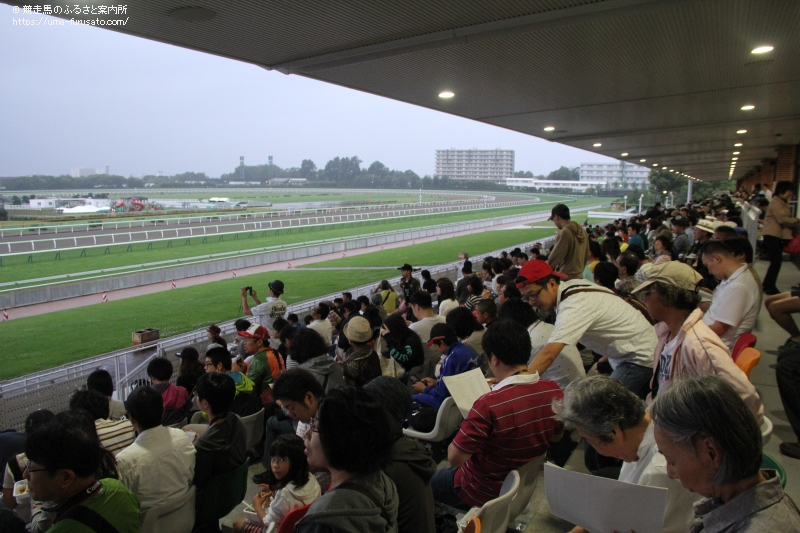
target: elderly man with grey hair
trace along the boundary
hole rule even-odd
[[[689,532],[741,532],[758,533],[800,531],[800,512],[791,498],[784,494],[779,476],[775,470],[761,470],[762,448],[761,431],[751,411],[732,387],[717,376],[705,375],[676,380],[660,394],[651,407],[655,439],[659,449],[666,459],[669,477],[680,481],[684,487],[707,498],[695,505],[696,518]]]
[[[621,459],[624,463],[619,475],[619,481],[648,486],[666,488],[668,493],[664,519],[663,531],[669,533],[685,533],[691,525],[694,517],[693,505],[701,498],[686,489],[677,481],[668,477],[666,460],[659,452],[654,439],[654,428],[643,401],[616,379],[605,376],[594,376],[572,382],[564,391],[564,399],[553,401],[553,409],[557,419],[574,426],[579,434],[602,455]],[[585,533],[584,528],[577,526],[569,533]]]
[[[725,343],[703,321],[703,313],[698,307],[700,300],[698,289],[703,277],[688,265],[678,262],[669,262],[652,267],[648,279],[631,293],[646,304],[649,313],[653,319],[659,321],[654,327],[657,339],[654,355],[654,373],[651,383],[651,399],[656,397],[660,389],[676,378],[710,373],[717,375],[732,386],[752,411],[759,425],[763,423],[764,408],[756,390],[742,370],[735,364]]]

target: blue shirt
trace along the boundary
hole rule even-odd
[[[634,245],[638,245],[643,251],[647,251],[647,246],[642,238],[638,233],[628,238],[628,246]]]
[[[435,386],[429,386],[425,387],[424,392],[413,396],[414,400],[432,407],[439,408],[443,402],[450,394],[442,378],[466,372],[479,366],[479,357],[473,349],[463,343],[459,342],[449,348],[443,359],[441,367],[440,377]]]

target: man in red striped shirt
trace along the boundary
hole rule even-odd
[[[555,382],[540,379],[538,373],[528,374],[526,365],[531,349],[531,342],[526,328],[515,322],[504,320],[492,324],[483,337],[482,344],[485,353],[490,355],[490,365],[498,382],[491,391],[477,399],[448,450],[448,460],[451,467],[438,470],[431,480],[435,500],[462,510],[481,505],[497,496],[507,474],[547,452],[550,442],[557,442],[563,434],[563,423],[557,421],[551,407],[553,400],[563,398],[563,393]]]

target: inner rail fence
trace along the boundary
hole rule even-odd
[[[116,383],[115,398],[124,401],[130,392],[138,386],[149,382],[146,370],[149,363],[154,357],[167,357],[177,370],[180,362],[177,355],[183,348],[193,346],[203,355],[209,342],[204,328],[124,349],[9,380],[0,382],[0,429],[23,428],[26,416],[37,409],[47,409],[58,412],[68,409],[69,400],[74,392],[84,386],[88,375],[95,370],[102,368],[110,372]],[[304,317],[320,301],[333,299],[341,295],[341,291],[324,295],[288,306],[287,311]],[[459,263],[458,261],[434,266],[420,267],[429,270],[433,278],[446,276],[455,279]],[[234,320],[218,324],[224,338],[230,342],[236,335]],[[349,289],[355,299],[361,295],[369,295],[376,286],[374,282]],[[511,247],[470,257],[474,264],[478,265],[488,256],[498,256],[501,251],[515,248]],[[538,242],[544,244],[555,239],[555,235],[516,245],[526,251]],[[387,280],[394,285],[399,284],[400,276]]]
[[[0,306],[8,309],[136,287],[270,264],[295,261],[299,259],[366,248],[429,237],[474,230],[482,230],[491,226],[538,220],[550,215],[550,211],[539,211],[520,215],[513,215],[469,222],[455,223],[413,229],[379,233],[282,246],[276,249],[262,249],[219,254],[181,261],[171,266],[156,266],[118,273],[103,273],[96,276],[8,289],[0,291]],[[585,211],[599,207],[599,205],[575,207],[574,212]]]

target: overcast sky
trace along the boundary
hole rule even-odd
[[[303,159],[311,159],[320,167],[335,156],[359,156],[366,166],[377,159],[392,169],[412,170],[421,176],[434,173],[435,150],[449,148],[515,149],[517,169],[544,175],[561,166],[578,166],[581,162],[612,161],[599,155],[465,119],[293,75],[287,76],[248,64],[87,26],[14,26],[11,6],[0,5],[0,155],[0,176],[68,174],[71,168],[110,166],[111,173],[123,176],[194,171],[216,177],[237,167],[241,155],[247,164],[265,164],[269,154],[280,167],[299,166]]]

